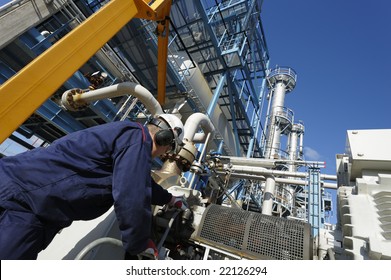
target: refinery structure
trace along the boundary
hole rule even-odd
[[[176,114],[184,124],[184,144],[179,151],[168,153],[154,163],[153,179],[176,195],[185,195],[190,207],[188,212],[154,207],[152,235],[159,249],[159,259],[260,259],[303,260],[391,259],[391,153],[385,144],[391,139],[391,130],[347,130],[346,151],[336,151],[337,169],[334,174],[322,174],[323,162],[307,161],[304,156],[305,134],[305,120],[296,120],[294,110],[284,101],[287,94],[294,95],[297,77],[294,67],[271,67],[266,35],[262,25],[262,0],[207,1],[165,0],[148,1],[138,0],[14,0],[0,8],[0,131],[2,145],[17,145],[28,150],[47,145],[66,134],[92,126],[115,121],[136,121],[144,124],[152,117],[163,113]],[[122,243],[114,212],[110,211],[93,221],[77,221],[57,234],[52,243],[39,255],[38,259],[123,259]],[[331,224],[329,217],[331,211],[337,212],[337,224]],[[336,190],[336,204],[331,199],[330,190]]]

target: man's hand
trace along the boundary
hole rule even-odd
[[[153,255],[156,260],[158,257],[158,250],[154,242],[150,239],[148,240],[147,249],[143,252],[150,255]]]
[[[168,206],[173,207],[175,207],[184,211],[189,208],[188,207],[185,197],[184,199],[184,196],[172,196],[171,200],[168,204]]]

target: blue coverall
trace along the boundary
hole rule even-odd
[[[91,220],[105,213],[113,204],[121,232],[125,250],[133,256],[146,249],[151,227],[151,204],[165,205],[173,196],[151,179],[151,163],[152,140],[147,129],[138,123],[125,121],[110,123],[93,127],[70,134],[53,142],[49,147],[36,149],[14,156],[4,158],[0,160],[0,259],[36,259],[39,252],[49,244],[59,230],[70,225],[74,220]]]

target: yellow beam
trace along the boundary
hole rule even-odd
[[[165,101],[166,87],[167,65],[168,46],[169,32],[169,25],[170,21],[169,18],[172,0],[157,0],[152,3],[151,6],[147,6],[146,2],[149,0],[142,0],[139,2],[137,2],[140,12],[136,17],[144,18],[147,16],[151,17],[158,22],[157,28],[158,44],[158,70],[157,77],[158,75],[157,88],[157,99],[160,104],[164,105]]]
[[[112,0],[93,15],[38,57],[28,65],[0,86],[0,144],[14,131],[47,99],[75,72],[108,41],[129,21],[139,12],[133,0]]]
[[[163,31],[159,32],[158,33],[158,85],[157,83],[158,102],[163,105],[165,104],[166,87],[167,65],[168,48],[169,32],[169,26],[170,22],[169,18],[171,6],[171,0],[169,0],[161,9],[161,16],[164,19],[157,23]]]
[[[135,17],[138,18],[148,19],[157,21],[162,20],[167,16],[168,16],[167,12],[167,8],[168,8],[168,12],[170,11],[172,0],[156,0],[152,2],[150,6],[149,5],[150,0],[135,0],[135,2],[138,8],[139,12]]]
[[[149,6],[149,0],[111,0],[111,1],[39,56],[24,68],[0,86],[0,144],[14,131],[74,73],[127,23],[134,17],[158,21],[158,26],[162,28],[159,34],[158,45],[158,99],[162,105],[165,99],[166,66],[167,60],[169,20],[164,20],[169,16],[172,0],[156,0]]]
[[[157,94],[158,92],[157,98],[158,102],[163,105],[165,104],[166,82],[167,64],[168,48],[169,26],[169,19],[166,19],[165,21],[160,24],[158,24],[164,26],[164,30],[165,29],[163,34],[158,34],[158,68],[157,66],[158,73]]]

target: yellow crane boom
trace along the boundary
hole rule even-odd
[[[164,104],[165,94],[166,68],[167,51],[169,15],[172,0],[156,0],[149,6],[146,0],[112,0],[78,26],[16,74],[0,86],[0,144],[14,131],[70,77],[90,58],[125,25],[133,18],[140,18],[158,21],[158,101]]]

